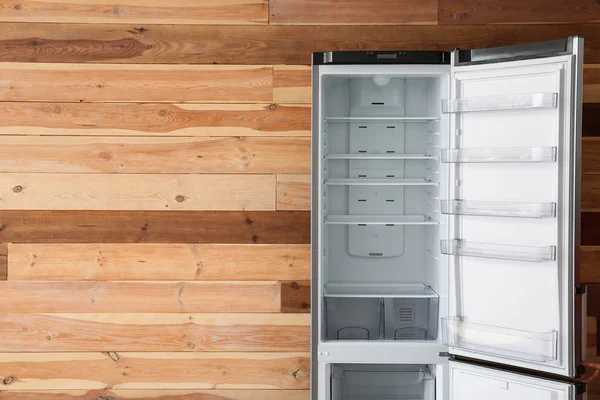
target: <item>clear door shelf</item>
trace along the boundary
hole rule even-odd
[[[470,201],[458,199],[453,200],[441,200],[441,214],[464,215],[510,217],[543,218],[552,218],[556,217],[556,203],[505,202]]]
[[[437,225],[440,223],[426,216],[418,215],[330,215],[325,218],[324,223],[334,225]]]
[[[355,153],[351,154],[330,154],[323,157],[328,160],[438,160],[439,157],[422,154],[410,154],[388,153]]]
[[[525,162],[555,162],[557,158],[557,147],[531,147],[529,148],[473,148],[451,149],[442,149],[441,154],[441,161],[445,163],[497,163],[510,162],[514,163]]]
[[[333,178],[325,181],[325,185],[350,186],[358,185],[381,186],[389,186],[387,185],[396,186],[439,186],[439,183],[422,179],[414,178],[416,179],[380,178],[345,178],[333,179]]]
[[[540,247],[526,246],[508,245],[468,242],[463,239],[454,239],[450,240],[441,240],[441,252],[448,255],[467,256],[473,257],[501,259],[525,261],[535,262],[552,261],[556,259],[556,246],[550,246]]]
[[[478,111],[510,110],[513,109],[527,109],[556,108],[558,101],[558,93],[526,93],[524,94],[510,94],[499,96],[493,96],[453,99],[446,99],[442,100],[442,113],[458,113]]]
[[[370,117],[366,116],[364,117],[326,117],[324,121],[333,123],[340,122],[403,122],[424,123],[438,120],[441,118],[432,116],[418,117],[395,117],[391,116],[383,117]]]
[[[558,331],[540,332],[535,332],[512,329],[468,322],[463,317],[455,316],[442,319],[443,343],[448,346],[492,355],[498,355],[513,359],[538,362],[549,362],[557,359]]]
[[[421,283],[409,284],[389,284],[385,283],[375,284],[351,283],[329,283],[324,286],[323,293],[325,297],[373,297],[380,298],[391,297],[414,298],[437,298],[438,294],[430,287]]]

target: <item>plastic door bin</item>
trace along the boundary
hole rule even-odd
[[[426,383],[434,381],[426,366],[418,365],[365,365],[339,364],[332,367],[332,400],[421,400],[426,399]]]
[[[434,340],[437,338],[438,322],[438,314],[439,302],[437,297],[429,298],[387,298],[384,300],[385,308],[385,330],[384,337],[388,340]]]
[[[380,339],[381,329],[380,330],[381,318],[381,298],[376,298],[331,297],[325,298],[326,308],[326,340],[376,340]]]

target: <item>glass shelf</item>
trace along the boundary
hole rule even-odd
[[[527,246],[505,245],[471,242],[461,239],[453,239],[451,240],[441,240],[441,252],[448,255],[467,256],[474,257],[503,259],[535,262],[552,261],[556,259],[556,246],[537,247]]]
[[[324,158],[328,160],[437,160],[439,157],[422,154],[411,154],[389,153],[351,153],[349,154],[327,154]]]
[[[491,163],[514,162],[555,162],[557,158],[557,147],[532,147],[530,148],[473,148],[451,149],[442,149],[441,154],[441,161],[445,163],[480,163],[487,162]]]
[[[378,284],[346,283],[329,283],[324,286],[323,295],[326,297],[361,297],[366,298],[370,297],[383,298],[389,297],[392,298],[436,298],[440,296],[430,287],[421,283],[409,284],[388,284],[384,283]]]
[[[340,122],[402,122],[425,123],[439,120],[439,117],[427,117],[429,116],[421,117],[366,117],[326,117],[324,121],[333,123]]]
[[[456,199],[454,200],[441,200],[441,214],[466,215],[508,217],[546,218],[552,218],[556,217],[556,203],[538,203],[516,202],[499,202],[471,201]]]
[[[542,332],[533,332],[499,327],[468,322],[462,317],[455,317],[442,318],[443,343],[448,346],[493,355],[503,356],[512,359],[541,362],[553,361],[557,359],[558,331]]]
[[[528,93],[524,94],[515,94],[496,96],[492,96],[442,100],[442,113],[457,113],[479,111],[489,111],[500,110],[523,109],[556,108],[558,101],[558,93]]]
[[[437,225],[440,223],[428,217],[420,215],[330,215],[325,218],[324,223],[332,225]]]
[[[388,178],[345,178],[333,179],[333,178],[325,181],[325,185],[334,186],[334,185],[341,186],[365,185],[372,186],[439,186],[439,183],[417,178],[413,179],[407,178],[408,179]]]

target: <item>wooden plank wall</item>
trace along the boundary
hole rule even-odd
[[[595,0],[552,2],[540,0],[221,0],[122,1],[113,4],[104,0],[0,0],[0,345],[0,399],[74,399],[253,400],[308,400],[309,381],[310,103],[310,55],[312,51],[474,48],[553,39],[579,34],[585,36],[585,58],[582,244],[583,279],[590,284],[588,354],[596,361],[600,315],[600,147],[600,4]],[[600,399],[600,383],[590,386],[591,399]]]

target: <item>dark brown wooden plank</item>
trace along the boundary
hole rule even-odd
[[[250,400],[310,400],[310,390],[181,390],[149,389],[125,390],[54,390],[0,391],[0,399],[7,400],[127,400]]]
[[[311,290],[310,281],[281,281],[281,312],[288,313],[309,313],[311,306]]]
[[[7,268],[8,264],[7,253],[7,243],[0,243],[0,280],[6,280],[7,278]]]
[[[600,283],[600,246],[581,246],[580,258],[581,268],[581,276],[580,278],[582,283]]]
[[[600,137],[584,137],[582,145],[582,174],[600,174]]]
[[[17,211],[0,211],[0,242],[45,243],[264,243],[310,243],[310,212],[281,211],[277,212],[240,212],[138,211]]]
[[[0,61],[149,63],[288,64],[310,64],[312,51],[355,50],[391,50],[404,49],[448,51],[456,47],[468,49],[554,39],[574,35],[585,35],[585,63],[600,63],[600,29],[594,24],[516,25],[436,26],[234,26],[116,25],[76,24],[49,24],[1,23],[0,28],[2,35],[0,42]]]
[[[600,284],[587,284],[587,316],[593,316],[600,317]]]
[[[334,0],[270,0],[270,23],[287,25],[320,24],[353,24],[364,25],[371,24],[376,25],[391,24],[436,24],[438,17],[438,0],[346,0],[342,2]]]
[[[581,194],[581,207],[582,211],[587,212],[596,212],[600,211],[600,175],[587,174],[582,176],[581,183],[582,181]]]
[[[600,246],[600,229],[597,228],[600,227],[600,213],[596,212],[581,212],[581,245],[586,246]]]
[[[544,0],[439,0],[439,24],[493,24],[516,23],[543,23],[596,22],[600,21],[600,3],[594,0],[548,1]]]
[[[584,103],[583,108],[583,114],[582,135],[585,137],[600,137],[600,103]]]

